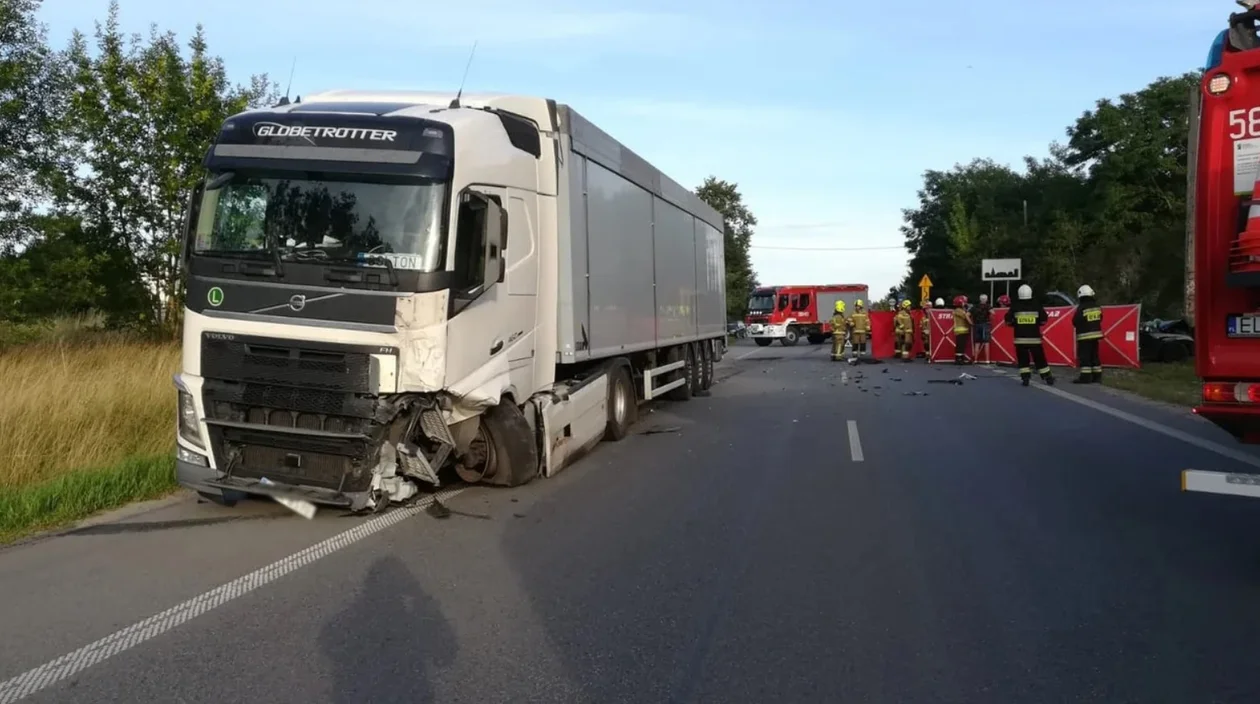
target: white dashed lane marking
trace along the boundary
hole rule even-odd
[[[265,585],[411,517],[422,511],[432,503],[434,497],[428,497],[409,507],[393,510],[364,522],[348,530],[114,633],[83,647],[0,683],[0,704],[11,704],[69,678],[120,653],[124,652],[245,595]],[[466,490],[462,487],[436,493],[436,498],[445,501]]]

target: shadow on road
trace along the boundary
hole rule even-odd
[[[333,681],[332,701],[341,704],[358,704],[362,702],[412,704],[436,701],[432,681],[435,673],[455,663],[458,645],[454,634],[435,601],[427,594],[401,561],[395,557],[383,557],[373,564],[356,599],[323,627],[318,639],[320,650],[327,660]]]

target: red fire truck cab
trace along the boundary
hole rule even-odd
[[[795,345],[803,335],[811,344],[820,344],[831,336],[830,320],[836,301],[845,301],[847,312],[852,312],[856,300],[868,301],[868,287],[864,285],[835,285],[770,286],[756,289],[750,297],[746,319],[749,335],[758,346],[768,346],[778,339],[785,346]]]
[[[1245,443],[1260,444],[1260,207],[1251,218],[1252,206],[1260,206],[1260,192],[1256,184],[1260,162],[1260,39],[1255,28],[1260,12],[1254,9],[1255,2],[1243,2],[1247,11],[1230,15],[1228,28],[1219,34],[1210,52],[1199,95],[1197,157],[1189,166],[1194,196],[1193,230],[1196,371],[1202,382],[1202,402],[1193,410]],[[1182,473],[1183,490],[1260,497],[1260,476],[1189,470]]]

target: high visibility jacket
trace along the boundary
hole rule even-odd
[[[955,335],[965,334],[970,331],[967,312],[961,308],[955,308],[953,312],[953,330]]]
[[[1080,299],[1077,309],[1073,317],[1073,322],[1077,341],[1102,339],[1103,335],[1102,324],[1102,310],[1092,297],[1085,297]]]
[[[925,310],[920,321],[920,328],[922,333],[926,334],[930,332],[931,326],[931,318],[930,311]]]
[[[1041,326],[1048,322],[1048,315],[1043,307],[1030,301],[1015,301],[1005,315],[1005,323],[1013,329],[1015,345],[1032,345],[1041,344],[1042,340]]]
[[[830,322],[833,333],[845,334],[848,322],[844,314],[837,311],[832,317]]]
[[[904,310],[898,312],[894,317],[894,324],[895,332],[899,334],[907,334],[913,332],[913,319],[909,312]]]
[[[868,314],[864,312],[855,312],[850,319],[850,323],[854,333],[864,334],[869,332],[870,326]]]

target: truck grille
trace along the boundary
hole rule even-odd
[[[208,379],[254,382],[270,386],[299,387],[314,390],[371,393],[371,356],[367,352],[340,350],[318,349],[314,346],[288,340],[274,340],[248,341],[236,339],[224,339],[203,334],[201,348],[202,376]]]

